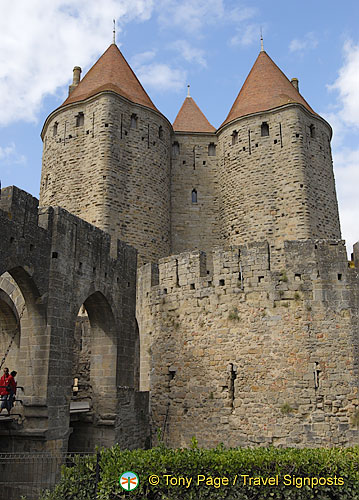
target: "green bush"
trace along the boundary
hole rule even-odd
[[[301,500],[305,499],[326,500],[353,500],[359,498],[359,447],[342,449],[338,448],[326,449],[280,449],[276,448],[232,449],[217,448],[212,450],[202,449],[192,445],[192,449],[175,450],[167,449],[162,446],[148,450],[121,450],[117,447],[102,451],[100,459],[100,481],[98,487],[97,500],[131,499],[136,500],[202,500],[206,499],[221,500]],[[42,500],[94,500],[95,458],[91,457],[86,463],[79,463],[73,468],[63,470],[61,479],[53,492],[42,496]],[[130,492],[125,492],[119,485],[119,477],[126,471],[133,471],[139,476],[140,482],[138,488]],[[197,485],[198,476],[209,478],[228,478],[229,484],[218,487],[202,481]],[[169,478],[193,478],[188,489],[185,485],[177,486],[167,485],[165,475]],[[263,482],[272,477],[279,484],[265,485],[249,484],[249,477],[262,478]],[[151,486],[148,481],[151,475],[159,476],[161,482],[156,486]],[[319,478],[324,478],[321,486],[314,484]],[[243,475],[248,475],[245,482]]]

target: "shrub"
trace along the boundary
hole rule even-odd
[[[229,313],[228,318],[229,320],[234,321],[239,321],[238,309],[236,308],[235,308]]]
[[[288,282],[288,278],[285,270],[284,270],[281,272],[280,281],[284,282]]]
[[[221,446],[211,450],[198,448],[192,438],[192,449],[166,449],[163,445],[149,450],[120,450],[118,446],[102,451],[100,461],[100,479],[97,495],[98,500],[146,500],[263,500],[268,498],[275,500],[327,500],[331,499],[352,500],[359,498],[359,447],[343,449],[279,449],[275,448],[235,449],[225,449]],[[95,470],[93,457],[85,464],[79,464],[73,468],[63,470],[61,479],[53,492],[42,496],[42,500],[89,500],[94,498]],[[124,471],[133,471],[140,477],[139,487],[128,494],[119,487],[119,478]],[[228,478],[229,484],[219,487],[202,481],[197,485],[198,475],[208,478]],[[263,479],[273,477],[279,483],[275,485],[258,485],[248,479],[244,482],[243,475]],[[190,487],[166,484],[166,475],[170,478],[193,478]],[[160,478],[158,485],[150,485],[149,479],[152,474]],[[319,477],[323,485],[315,484]],[[305,485],[302,478],[307,478]]]
[[[293,412],[293,408],[287,403],[284,403],[281,407],[281,413],[289,415],[287,414],[289,414]]]

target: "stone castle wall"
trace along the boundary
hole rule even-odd
[[[131,446],[144,446],[147,436],[148,394],[138,393],[138,332],[135,318],[137,250],[117,240],[117,259],[110,256],[110,235],[58,207],[44,207],[38,210],[38,200],[27,193],[14,187],[2,189],[0,200],[0,345],[4,348],[10,345],[12,334],[16,333],[7,360],[10,368],[18,371],[17,382],[26,389],[20,395],[24,405],[16,410],[22,417],[8,429],[0,429],[3,451],[25,451],[37,443],[33,449],[40,451],[56,447],[63,450],[67,449],[69,438],[84,450],[94,450],[96,445],[108,446],[117,442]],[[80,381],[88,384],[87,398],[90,412],[79,416],[88,431],[85,441],[80,434],[75,436],[70,405],[74,376],[80,376]],[[80,305],[86,310],[91,331],[82,336],[85,342],[76,349],[79,339],[75,332]],[[84,370],[83,361],[88,361],[88,367]],[[127,422],[123,422],[123,415],[127,415]],[[77,360],[73,350],[78,351]]]
[[[83,102],[57,109],[48,119],[43,130],[44,147],[40,199],[42,205],[58,205],[109,233],[115,242],[119,238],[134,246],[139,251],[139,263],[154,261],[170,253],[170,139],[172,128],[168,121],[161,114],[149,109],[132,103],[113,93],[109,92],[98,95]],[[80,112],[84,115],[84,124],[76,127],[77,117]],[[53,126],[58,123],[56,136]]]
[[[222,442],[226,445],[325,446],[354,444],[358,442],[359,399],[358,330],[358,270],[349,268],[343,241],[308,240],[284,242],[283,269],[272,270],[270,247],[266,242],[215,250],[213,256],[213,273],[208,271],[204,252],[190,252],[162,259],[158,266],[148,265],[139,270],[137,316],[141,322],[141,364],[146,367],[141,373],[141,386],[150,389],[153,426],[164,431],[165,439],[173,446],[187,446],[194,434],[202,446],[213,446]]]
[[[241,118],[227,125],[218,132],[219,177],[221,181],[218,185],[222,237],[230,244],[240,244],[253,241],[268,240],[272,244],[281,246],[283,241],[311,238],[340,238],[339,220],[330,149],[331,129],[324,121],[307,112],[300,105],[289,105],[278,109]],[[270,134],[262,136],[262,123],[268,124]]]
[[[202,134],[176,133],[172,138],[173,150],[171,176],[171,253],[176,254],[184,251],[198,249],[208,251],[220,243],[219,236],[218,203],[217,154],[217,138],[215,134]],[[192,199],[192,193],[195,189],[196,201]]]

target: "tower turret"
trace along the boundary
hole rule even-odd
[[[157,110],[118,48],[113,43],[81,81],[77,83],[64,103],[47,118],[42,133],[44,145],[40,200],[41,205],[59,205],[78,216],[108,232],[114,237],[113,242],[118,238],[136,247],[139,252],[139,263],[154,261],[170,253],[170,152],[172,127],[168,120]]]
[[[219,167],[220,211],[222,226],[222,235],[231,245],[250,241],[267,240],[279,247],[282,241],[315,238],[340,238],[340,229],[330,146],[332,131],[328,123],[315,112],[263,49],[258,57],[226,119],[218,130]]]
[[[215,129],[209,122],[188,92],[188,93],[173,124],[174,133],[172,145],[171,196],[171,227],[172,253],[178,253],[192,249],[198,249],[208,251],[219,243],[217,189],[216,171],[217,167],[217,138],[215,134]]]

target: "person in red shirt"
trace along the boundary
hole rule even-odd
[[[6,389],[6,380],[9,376],[9,368],[5,367],[4,369],[4,373],[1,378],[0,381],[0,396],[6,395],[7,394]]]
[[[7,384],[6,381],[9,376],[9,370],[6,366],[4,369],[4,373],[0,379],[0,396],[1,402],[0,413],[1,413],[3,408],[7,408],[6,403],[7,405],[7,392],[6,388]]]
[[[16,384],[15,377],[17,373],[16,371],[12,371],[5,379],[5,373],[1,380],[4,378],[5,382],[4,384],[0,384],[5,386],[5,395],[2,395],[2,401],[1,403],[0,414],[3,408],[7,409],[8,415],[10,415],[10,412],[13,406],[13,402],[15,398],[16,392]]]

